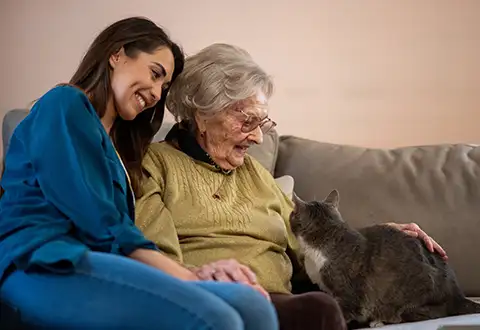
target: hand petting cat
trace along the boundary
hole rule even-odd
[[[219,260],[190,270],[201,280],[207,281],[210,280],[222,282],[235,282],[245,284],[250,286],[258,291],[268,299],[270,300],[270,296],[266,290],[258,284],[255,273],[248,267],[239,263],[236,259],[228,259],[224,260]]]
[[[448,260],[448,257],[444,249],[432,238],[421,229],[418,225],[414,223],[405,224],[389,223],[384,224],[388,225],[397,229],[413,237],[417,237],[424,241],[428,250],[433,253],[434,252],[438,253],[444,260]]]

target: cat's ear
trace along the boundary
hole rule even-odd
[[[324,202],[333,206],[336,208],[338,208],[340,200],[340,198],[338,190],[334,189],[334,190],[330,192],[328,196],[325,198]]]
[[[302,208],[306,203],[299,197],[294,193],[296,192],[292,192],[292,201],[293,201],[295,206],[295,210],[298,210]]]

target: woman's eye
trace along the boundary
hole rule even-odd
[[[154,70],[152,70],[152,78],[155,80],[159,79],[161,76],[162,75],[158,72]]]
[[[252,126],[256,124],[255,120],[253,118],[249,118],[245,120],[243,124],[244,126],[248,127]]]

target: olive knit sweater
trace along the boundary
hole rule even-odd
[[[291,289],[292,263],[287,254],[287,249],[291,249],[293,240],[288,224],[289,215],[292,209],[292,203],[282,192],[269,172],[247,154],[244,164],[227,175],[206,163],[195,160],[166,141],[150,145],[143,165],[147,177],[142,185],[144,194],[136,202],[136,223],[149,240],[153,240],[166,255],[186,265],[199,266],[216,260],[233,258],[250,267],[256,274],[261,285],[270,293],[289,293]]]

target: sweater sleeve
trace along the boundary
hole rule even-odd
[[[155,248],[154,244],[146,239],[134,224],[130,216],[120,211],[115,203],[113,174],[118,164],[106,157],[105,144],[109,142],[98,117],[85,94],[73,87],[65,86],[55,88],[43,96],[35,105],[31,113],[31,127],[29,141],[27,148],[39,185],[47,200],[72,222],[80,235],[103,251],[127,255],[139,248]]]
[[[154,242],[161,252],[179,263],[183,263],[183,258],[177,233],[173,218],[163,200],[165,188],[165,182],[164,177],[165,171],[160,154],[154,148],[150,147],[146,155],[143,163],[143,167],[145,175],[142,184],[142,196],[136,202],[136,225],[142,230],[146,237]]]
[[[287,249],[287,253],[291,259],[294,269],[294,273],[297,272],[302,271],[300,264],[299,246],[297,241],[291,230],[290,223],[290,215],[293,210],[294,206],[293,202],[282,190],[278,185],[275,180],[273,176],[259,163],[255,159],[251,158],[252,162],[253,163],[258,174],[270,188],[271,188],[279,203],[279,207],[278,211],[280,215],[284,221],[287,233],[288,245]]]

